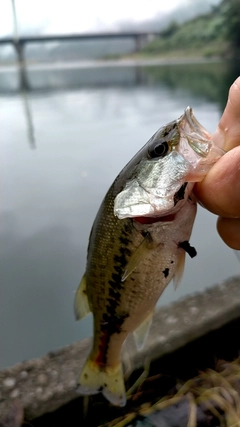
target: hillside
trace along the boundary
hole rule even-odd
[[[88,58],[97,59],[102,58],[117,57],[130,54],[135,50],[135,45],[133,39],[127,39],[121,40],[114,39],[107,41],[104,40],[60,43],[32,44],[27,46],[25,50],[25,57],[27,61],[36,62],[72,61],[79,60],[84,60]],[[148,20],[136,21],[132,18],[127,21],[119,21],[116,25],[114,31],[119,32],[163,31],[174,21],[179,25],[187,20],[192,19],[201,13],[209,13],[213,4],[216,6],[220,0],[182,0],[178,7],[167,13],[163,13],[157,14],[152,18]],[[10,63],[16,61],[15,53],[12,46],[0,46],[0,60],[1,64],[5,62]],[[38,28],[31,27],[25,28],[21,31],[21,35],[27,35],[48,34],[48,27]]]
[[[174,21],[181,24],[192,19],[201,14],[206,14],[211,12],[212,8],[218,5],[221,0],[181,0],[178,5],[174,9],[169,12],[162,12],[157,14],[150,19],[146,19],[142,21],[138,22],[131,20],[124,22],[119,22],[118,27],[119,31],[125,31],[148,32],[155,31],[157,32],[166,29],[172,21]]]
[[[181,56],[203,56],[207,57],[218,56],[232,56],[231,43],[231,34],[228,30],[228,22],[233,22],[228,19],[234,12],[234,7],[237,5],[240,11],[240,4],[239,0],[230,0],[227,2],[224,0],[218,5],[213,7],[210,13],[199,16],[182,24],[172,21],[166,29],[162,31],[160,37],[154,40],[144,47],[141,52],[144,56],[172,56],[176,57]],[[234,30],[232,34],[234,35]]]

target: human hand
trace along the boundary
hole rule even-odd
[[[217,128],[212,138],[216,145],[224,149],[227,153],[217,161],[206,176],[203,181],[195,185],[195,193],[199,201],[205,208],[218,215],[217,228],[219,234],[226,244],[232,248],[240,250],[240,76],[230,88],[227,104]]]

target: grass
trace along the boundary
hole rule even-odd
[[[104,425],[106,427],[126,427],[135,420],[140,417],[147,417],[164,409],[169,408],[180,403],[181,401],[186,400],[188,404],[188,420],[187,427],[197,427],[197,409],[201,406],[205,412],[211,413],[214,418],[218,420],[220,427],[235,427],[240,426],[240,358],[230,363],[223,362],[218,363],[216,370],[210,369],[200,373],[199,375],[183,383],[177,383],[177,392],[172,395],[165,396],[155,402],[150,401],[142,403],[135,412],[133,411]],[[134,401],[137,395],[142,392],[142,388],[149,382],[152,388],[159,378],[150,377],[139,385],[136,392],[128,396],[128,399]]]

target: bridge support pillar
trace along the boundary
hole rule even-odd
[[[135,52],[136,52],[140,51],[143,47],[144,45],[143,40],[143,36],[141,35],[136,35],[135,38]]]
[[[26,64],[24,54],[24,43],[20,43],[17,39],[15,42],[14,40],[14,45],[17,55],[18,60],[19,72],[20,88],[23,90],[29,89],[28,77],[27,76]]]
[[[141,50],[146,44],[150,42],[156,38],[156,35],[154,34],[150,34],[151,33],[147,34],[136,34],[135,37],[135,52],[137,52]]]

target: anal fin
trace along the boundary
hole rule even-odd
[[[143,347],[145,342],[148,335],[149,330],[152,322],[153,312],[151,312],[148,316],[133,333],[136,345],[138,350],[139,350]]]
[[[84,275],[76,292],[74,303],[74,309],[76,320],[79,320],[83,318],[88,315],[91,311],[88,300],[86,288],[86,275]]]

